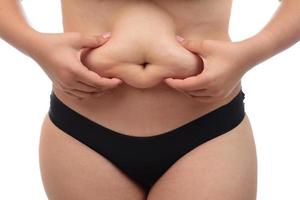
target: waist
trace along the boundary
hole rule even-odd
[[[118,130],[121,132],[125,132],[137,136],[149,136],[155,133],[163,132],[172,129],[178,125],[197,118],[229,102],[241,89],[241,82],[228,97],[221,101],[210,103],[200,103],[193,99],[189,98],[182,94],[169,88],[169,87],[163,84],[160,84],[150,89],[136,89],[125,84],[119,87],[106,92],[106,93],[99,98],[93,99],[76,100],[59,90],[53,89],[54,93],[68,106],[95,122],[103,125],[114,130]]]
[[[163,78],[170,77],[183,78],[201,72],[199,58],[179,45],[174,38],[176,34],[188,39],[197,40],[207,39],[230,40],[227,30],[222,26],[218,26],[214,23],[198,24],[194,27],[193,23],[184,26],[162,10],[145,3],[144,5],[139,7],[131,6],[114,13],[109,20],[100,22],[96,20],[87,20],[83,17],[74,16],[73,20],[64,20],[64,31],[77,31],[89,35],[99,34],[109,31],[113,34],[111,39],[104,45],[91,51],[82,61],[87,67],[105,77],[117,77],[122,79],[125,83],[107,92],[99,98],[94,99],[74,100],[64,93],[53,88],[54,93],[67,105],[87,117],[98,123],[114,129],[138,135],[150,135],[154,132],[163,132],[207,113],[216,108],[229,102],[241,90],[241,85],[237,86],[230,96],[220,102],[206,103],[200,103],[183,95],[179,92],[171,88],[161,81]],[[144,62],[149,64],[144,68]]]
[[[156,86],[164,79],[169,77],[178,78],[184,78],[195,75],[201,72],[203,68],[202,59],[198,56],[182,47],[176,39],[176,35],[181,35],[187,39],[200,40],[207,39],[230,40],[226,30],[223,29],[224,26],[216,26],[214,22],[199,24],[196,25],[192,23],[183,30],[173,16],[160,7],[150,2],[136,2],[133,4],[123,5],[111,14],[111,18],[99,24],[90,25],[91,23],[77,25],[81,30],[72,29],[68,31],[79,31],[88,34],[100,34],[103,32],[112,32],[112,37],[102,46],[92,49],[82,56],[82,61],[89,69],[94,71],[104,77],[116,77],[123,80],[127,84],[136,88],[148,88]]]

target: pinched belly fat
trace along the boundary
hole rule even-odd
[[[90,50],[82,59],[83,63],[90,69],[104,77],[115,77],[119,78],[132,87],[141,88],[148,88],[153,87],[158,84],[164,79],[169,77],[178,78],[184,78],[198,74],[203,70],[203,63],[200,57],[182,47],[176,39],[176,30],[172,18],[163,10],[157,7],[148,5],[144,10],[142,7],[144,5],[129,5],[121,9],[114,18],[114,22],[111,28],[112,36],[105,44],[97,48]]]

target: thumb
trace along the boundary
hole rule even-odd
[[[102,45],[110,38],[111,34],[110,32],[106,32],[100,35],[92,36],[88,37],[84,37],[81,41],[81,45],[80,43],[81,48],[94,48]]]
[[[205,45],[203,44],[206,44],[206,40],[195,40],[183,39],[185,40],[181,40],[180,42],[184,48],[185,48],[190,51],[195,53],[202,57],[206,57],[207,55],[207,49]]]

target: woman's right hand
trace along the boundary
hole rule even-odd
[[[77,32],[66,32],[64,33],[41,33],[41,36],[37,38],[34,50],[31,51],[30,55],[42,68],[53,82],[53,86],[78,99],[101,96],[106,90],[114,88],[123,82],[121,79],[115,78],[109,78],[101,77],[100,75],[84,66],[81,60],[83,53],[89,50],[103,45],[110,37],[109,33],[103,34],[99,36],[87,36]]]

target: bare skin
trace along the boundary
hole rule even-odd
[[[203,64],[200,58],[183,47],[176,39],[176,34],[186,38],[199,40],[209,36],[224,41],[230,41],[227,31],[227,23],[224,19],[229,18],[230,2],[221,2],[222,6],[205,2],[192,1],[187,5],[197,7],[200,14],[199,18],[204,20],[196,20],[189,18],[184,21],[174,20],[183,16],[188,16],[188,12],[181,9],[182,5],[179,1],[175,3],[159,1],[156,6],[153,2],[139,1],[102,1],[102,4],[96,1],[84,2],[79,0],[77,5],[72,1],[62,1],[65,31],[82,31],[86,34],[94,34],[108,32],[112,33],[111,38],[103,45],[90,51],[82,56],[83,63],[90,69],[105,77],[117,77],[125,83],[103,95],[100,99],[73,100],[54,88],[54,92],[68,105],[96,122],[123,133],[141,136],[155,135],[168,130],[206,113],[230,100],[240,90],[240,83],[237,84],[233,92],[229,97],[210,103],[196,101],[187,97],[163,82],[167,77],[184,78],[199,74],[203,69]],[[71,137],[67,137],[58,130],[46,116],[42,133],[40,149],[41,170],[46,191],[50,199],[99,199],[99,195],[104,199],[147,199],[146,195],[142,188],[134,182],[100,155],[95,159],[96,154],[86,148],[75,148],[79,145]],[[204,160],[194,163],[199,159],[192,159],[193,153],[188,153],[169,170],[156,184],[148,195],[148,199],[182,199],[189,190],[185,188],[180,189],[183,184],[196,189],[189,198],[199,198],[203,195],[210,195],[210,198],[223,197],[223,193],[214,192],[230,182],[234,185],[242,185],[241,181],[248,181],[250,185],[239,191],[243,192],[245,199],[254,199],[256,192],[256,162],[254,141],[252,139],[248,121],[244,120],[236,134],[232,133],[218,139],[219,143],[209,143],[216,153],[217,159],[213,161]],[[195,170],[205,163],[207,167],[211,164],[218,166],[226,165],[226,157],[234,151],[238,152],[233,162],[235,166],[227,170],[217,169],[219,176],[213,178],[211,175],[203,176],[201,172],[195,172],[199,175],[197,184],[190,184],[186,177],[190,177],[191,172],[187,166],[195,166]],[[196,188],[201,186],[210,178],[214,180],[220,179],[225,184],[213,185],[198,193]],[[204,17],[206,8],[223,10],[208,23]],[[71,177],[69,166],[63,166],[58,168],[46,163],[61,163],[59,159],[70,161],[72,166],[72,174],[79,174]],[[228,174],[234,174],[238,168],[245,179],[227,179]],[[194,154],[198,157],[206,156],[208,151],[199,146]],[[226,193],[231,190],[232,195],[228,195],[228,199],[237,199],[242,193],[237,195],[233,187],[228,187]],[[92,8],[101,13],[101,18],[96,14],[88,14]],[[63,153],[58,154],[48,153],[58,149],[64,149]],[[75,149],[77,155],[84,154],[77,159],[71,159]],[[244,157],[248,157],[249,161],[244,163],[240,161]],[[61,184],[62,180],[70,180],[69,184]],[[174,183],[173,178],[175,174],[179,181]],[[241,146],[248,147],[243,151],[238,150]],[[83,167],[73,162],[86,163]],[[202,24],[196,29],[193,23]],[[72,150],[65,147],[69,142]],[[87,18],[72,18],[81,15]],[[90,173],[77,173],[84,170]],[[168,194],[164,191],[169,185]],[[93,188],[79,190],[74,188]],[[228,145],[235,146],[229,150]],[[110,105],[114,105],[115,109],[111,109]],[[225,150],[225,154],[217,155]],[[93,154],[93,158],[85,154]],[[173,189],[179,193],[172,193]],[[81,9],[79,15],[77,8]],[[92,196],[85,197],[87,193]],[[169,9],[168,13],[163,9]],[[231,140],[237,140],[235,144]],[[99,173],[99,177],[94,176]],[[201,168],[206,171],[209,169]]]
[[[15,21],[0,20],[0,35],[13,45],[37,61],[53,81],[53,91],[65,104],[97,123],[124,134],[143,136],[156,135],[175,128],[207,113],[231,100],[241,89],[241,78],[249,70],[258,63],[272,56],[298,41],[300,37],[300,28],[296,28],[300,21],[299,11],[300,3],[296,0],[285,0],[276,14],[263,30],[251,38],[238,42],[232,42],[228,34],[228,26],[232,1],[223,0],[215,1],[208,0],[198,1],[134,1],[62,0],[62,6],[65,34],[48,34],[38,33],[28,27],[17,11],[17,6],[11,1],[0,0],[1,6],[0,19],[10,19]],[[257,168],[255,146],[251,126],[247,115],[236,128],[196,148],[182,157],[158,180],[147,196],[141,188],[106,159],[57,128],[46,114],[41,130],[40,147],[40,160],[41,174],[46,192],[50,200],[103,199],[177,199],[252,200],[256,199],[256,184]],[[111,31],[111,37],[105,40],[93,36]],[[177,41],[177,35],[183,37],[187,42]],[[286,34],[279,34],[285,26]],[[96,93],[101,94],[100,98],[93,97]],[[21,37],[17,32],[25,33]]]

